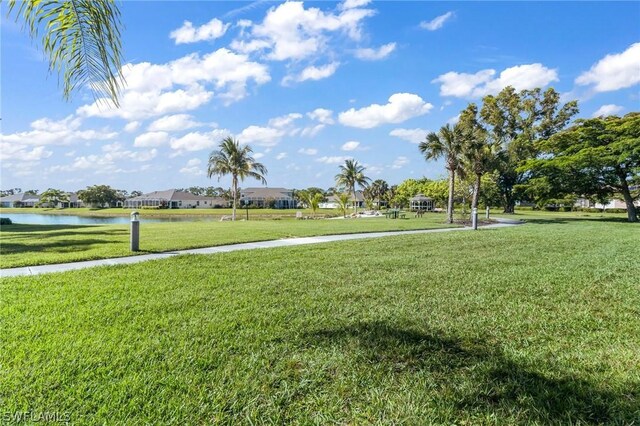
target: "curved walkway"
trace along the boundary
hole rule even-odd
[[[188,254],[210,254],[230,252],[234,251],[314,244],[339,241],[384,237],[389,236],[444,232],[465,231],[472,230],[468,227],[461,228],[447,228],[422,230],[395,231],[364,233],[330,235],[310,237],[291,238],[258,242],[234,244],[204,248],[191,249],[106,259],[25,267],[0,269],[0,277],[26,276],[57,272],[63,272],[93,267],[130,264]],[[506,219],[493,219],[500,223],[484,226],[480,229],[491,229],[514,226],[524,222]]]

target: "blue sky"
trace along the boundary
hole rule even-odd
[[[423,161],[416,146],[426,133],[454,120],[463,107],[510,84],[519,89],[554,86],[566,100],[579,99],[580,117],[625,113],[640,110],[640,2],[373,2],[350,0],[342,2],[157,2],[127,1],[119,3],[125,28],[123,39],[127,84],[119,110],[96,106],[90,92],[79,90],[70,102],[63,101],[56,75],[50,75],[36,44],[2,11],[1,103],[2,111],[1,187],[77,190],[93,184],[107,184],[120,189],[148,191],[191,186],[229,186],[229,181],[206,178],[207,155],[228,134],[252,146],[257,157],[268,167],[268,185],[301,188],[310,186],[331,187],[339,164],[351,157],[366,165],[368,176],[398,183],[407,178],[444,176],[443,164]],[[256,181],[246,181],[243,186],[256,186]]]

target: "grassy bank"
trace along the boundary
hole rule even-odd
[[[264,221],[230,222],[193,222],[141,223],[140,246],[142,253],[156,252],[295,237],[362,232],[437,228],[445,227],[443,215],[431,214],[423,217],[394,220],[382,218],[322,220],[295,220],[291,219]],[[132,254],[129,250],[129,225],[100,225],[92,226],[60,225],[24,225],[14,224],[5,226],[0,229],[0,267],[4,268],[128,256]]]
[[[629,224],[585,219],[529,224],[513,228],[467,233],[418,235],[206,256],[187,256],[149,263],[1,280],[0,330],[3,349],[0,353],[0,411],[66,412],[73,424],[239,424],[293,423],[308,424],[634,424],[640,420],[640,300],[637,232]]]

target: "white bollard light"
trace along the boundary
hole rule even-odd
[[[139,251],[139,212],[133,211],[131,214],[130,242],[130,250],[136,252],[134,251]]]

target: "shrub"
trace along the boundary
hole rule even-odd
[[[12,223],[11,219],[9,218],[0,218],[0,225],[11,225]]]

